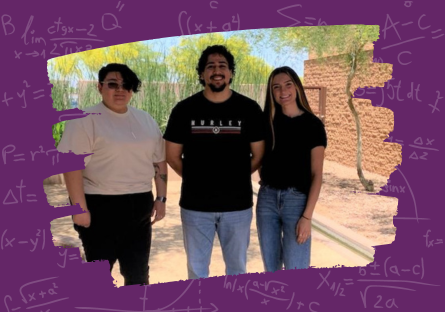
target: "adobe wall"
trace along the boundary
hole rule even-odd
[[[354,119],[348,106],[345,91],[346,81],[349,70],[346,66],[342,56],[332,56],[326,58],[328,63],[321,63],[316,59],[305,60],[304,71],[304,86],[327,86],[327,95],[325,124],[328,137],[328,147],[326,151],[326,158],[356,168],[356,127]],[[353,102],[360,116],[362,128],[363,163],[363,169],[383,175],[388,176],[401,161],[401,145],[394,143],[384,143],[383,141],[394,128],[394,116],[391,110],[381,107],[373,107],[370,100],[353,99]],[[392,67],[377,63],[372,63],[372,51],[368,51],[369,66],[365,71],[358,69],[358,75],[353,79],[352,91],[361,86],[383,86],[386,81],[391,78]],[[311,106],[318,106],[318,92],[308,92],[308,99]]]

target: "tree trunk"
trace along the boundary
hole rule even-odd
[[[356,126],[357,140],[356,161],[357,169],[357,173],[361,183],[364,187],[366,191],[370,192],[374,192],[374,183],[370,180],[366,180],[362,168],[362,148],[361,129],[361,125],[359,116],[353,104],[352,98],[351,85],[356,72],[357,63],[356,52],[351,53],[352,58],[350,71],[347,78],[346,92],[348,99],[347,103],[355,120]]]

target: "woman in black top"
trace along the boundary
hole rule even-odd
[[[320,119],[314,115],[309,105],[300,80],[295,71],[288,67],[281,67],[274,70],[269,77],[264,112],[268,124],[266,142],[266,151],[260,171],[261,185],[258,196],[257,209],[257,226],[260,245],[265,271],[272,272],[282,269],[283,265],[285,269],[308,268],[310,264],[311,226],[312,215],[321,189],[324,152],[327,142],[324,126]]]

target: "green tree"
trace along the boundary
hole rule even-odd
[[[163,63],[161,57],[161,53],[155,52],[150,45],[142,42],[134,42],[131,43],[116,45],[108,47],[86,51],[78,54],[78,58],[79,62],[75,65],[79,68],[83,66],[89,77],[89,79],[95,79],[101,67],[109,63],[121,63],[126,64],[135,71],[142,81],[167,81],[167,72],[166,67]]]
[[[193,36],[182,38],[178,46],[173,47],[169,55],[167,56],[166,61],[174,76],[181,82],[190,84],[192,82],[198,86],[199,83],[196,68],[201,53],[209,46],[218,44],[225,45],[234,56],[236,64],[236,73],[232,83],[237,85],[244,84],[263,84],[267,82],[267,78],[273,68],[262,59],[258,57],[251,55],[252,49],[249,43],[244,39],[239,36],[234,35],[226,38],[220,33],[211,33],[198,36]]]
[[[288,48],[295,52],[301,52],[303,51],[315,53],[320,60],[324,61],[324,55],[343,55],[349,71],[345,88],[345,93],[347,97],[347,104],[355,121],[357,137],[356,163],[357,169],[357,173],[361,183],[367,191],[374,191],[374,185],[372,181],[365,178],[362,168],[362,139],[360,118],[356,109],[352,98],[353,92],[351,89],[352,81],[356,76],[358,67],[365,70],[369,57],[364,49],[367,45],[371,44],[379,38],[379,30],[378,26],[357,25],[339,25],[337,26],[313,27],[279,28],[271,29],[266,38],[275,43],[277,48]]]
[[[58,111],[65,110],[71,108],[71,102],[70,95],[76,93],[71,82],[81,77],[81,71],[77,65],[79,58],[78,54],[70,54],[65,56],[55,58],[48,60],[48,73],[51,84],[53,85],[51,95],[53,102],[53,107]],[[55,142],[55,146],[57,147],[60,141],[65,125],[65,121],[54,124],[52,127],[52,131]]]
[[[137,57],[129,57],[125,58],[122,62],[126,64],[133,70],[134,70],[140,79],[145,82],[164,82],[168,81],[168,68],[164,61],[166,55],[159,52],[154,51],[150,45],[146,43],[138,42],[132,44],[132,49],[137,52]]]
[[[48,60],[48,71],[50,80],[67,80],[67,77],[80,77],[81,73],[80,69],[76,66],[79,60],[78,54],[71,54],[59,57]]]

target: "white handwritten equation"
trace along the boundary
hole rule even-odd
[[[244,285],[237,285],[237,279],[235,278],[234,280],[228,281],[228,276],[226,276],[224,280],[224,289],[234,292],[242,294],[245,296],[246,300],[249,300],[249,293],[260,295],[260,301],[259,301],[261,305],[269,305],[276,301],[288,303],[286,310],[290,308],[294,302],[295,292],[293,292],[291,296],[287,296],[287,288],[288,284],[282,282],[276,281],[261,282],[248,280]],[[316,311],[312,309],[315,304],[317,306],[321,305],[317,302],[304,303],[300,301],[296,302],[298,306],[298,310],[300,310],[300,307],[305,306],[311,311]],[[256,300],[257,296],[254,297]]]
[[[384,35],[382,40],[386,40],[388,30],[392,30],[397,36],[399,42],[380,48],[383,50],[406,44],[427,38],[426,35],[413,38],[405,40],[403,40],[399,32],[400,28],[406,29],[407,33],[412,34],[414,30],[413,29],[428,33],[432,40],[436,40],[444,36],[442,29],[433,27],[426,19],[426,14],[421,14],[416,20],[401,23],[400,21],[394,22],[392,18],[387,14],[384,28],[382,30]],[[406,55],[411,55],[412,53],[407,50],[399,53],[397,57],[399,64],[404,65],[410,65],[413,61],[408,59]],[[409,8],[411,5],[407,6],[405,2],[405,7]]]
[[[360,290],[360,294],[364,308],[368,307],[367,294],[369,289],[374,288],[389,288],[406,291],[415,291],[415,289],[404,287],[389,285],[386,283],[393,283],[397,285],[411,284],[434,287],[441,286],[414,280],[405,280],[405,278],[415,277],[421,280],[425,277],[425,268],[423,256],[420,258],[418,263],[408,267],[400,267],[391,263],[391,256],[388,256],[382,265],[375,261],[367,268],[363,267],[359,267],[359,275],[364,278],[359,278],[355,280],[351,278],[344,278],[343,282],[333,281],[329,282],[330,269],[325,275],[319,273],[322,280],[316,289],[327,287],[333,292],[333,296],[346,296],[345,289],[356,283],[365,285],[370,283],[374,283],[365,287],[364,291]],[[390,298],[377,295],[374,302],[374,308],[383,308],[383,303],[388,308],[398,308],[396,298]],[[354,285],[353,289],[358,289]]]
[[[293,21],[294,23],[286,27],[294,27],[301,24],[302,22],[297,19],[290,16],[286,14],[288,14],[295,11],[294,8],[302,8],[302,4],[297,4],[289,6],[277,10],[278,14],[279,14]],[[305,17],[305,20],[304,25],[300,25],[303,26],[327,26],[327,23],[320,18],[319,17],[317,22],[317,18],[311,17]],[[283,12],[284,11],[286,11],[288,10],[290,11],[285,14]]]
[[[438,239],[438,238],[430,240],[431,237],[430,234],[432,231],[429,229],[423,237],[425,237],[425,244],[426,248],[430,248],[435,246],[436,245],[443,244],[443,239]]]
[[[32,14],[29,19],[24,32],[20,37],[24,45],[33,49],[25,52],[14,50],[14,58],[19,60],[23,57],[36,57],[41,56],[45,60],[47,56],[47,50],[51,49],[49,52],[49,58],[93,49],[91,42],[104,42],[104,40],[97,38],[95,24],[89,24],[78,27],[64,23],[62,17],[58,17],[58,19],[52,22],[45,30],[44,36],[55,36],[47,40],[32,27],[35,18]],[[119,24],[118,19],[114,13],[103,13],[100,20],[100,24],[103,30],[110,31],[123,28]],[[0,17],[5,36],[9,36],[15,34],[16,28],[12,18],[9,14],[4,14]],[[121,12],[125,4],[121,4],[120,0],[115,9],[119,12]]]
[[[409,159],[418,160],[428,160],[427,156],[432,152],[439,152],[439,149],[433,147],[433,142],[434,144],[435,139],[432,139],[419,137],[414,140],[412,144],[408,144],[408,146],[414,149],[416,149],[410,154]],[[396,139],[391,136],[389,136],[386,142],[393,142],[393,140],[397,143],[401,145],[403,147],[404,145],[403,140]]]
[[[384,105],[386,98],[392,101],[404,102],[406,99],[410,101],[416,103],[422,103],[422,100],[419,94],[420,88],[420,84],[418,83],[411,82],[407,89],[401,92],[402,85],[402,81],[400,81],[396,84],[392,85],[391,82],[396,79],[393,77],[386,83],[386,87],[371,87],[359,88],[355,91],[354,96],[362,97],[365,94],[376,94],[378,89],[381,96],[381,101],[378,103],[373,103],[374,106],[380,107]],[[425,103],[432,108],[431,114],[436,111],[441,112],[437,105],[443,98],[440,93],[437,89],[436,94],[435,104]],[[404,92],[408,91],[405,99],[404,96]]]
[[[51,305],[56,303],[62,301],[69,299],[68,297],[62,297],[61,294],[62,292],[58,285],[56,279],[59,277],[51,277],[30,282],[23,285],[19,288],[20,297],[22,302],[26,305],[26,309],[31,309]],[[14,304],[13,299],[9,294],[4,297],[4,302],[7,312],[19,310],[23,307],[18,306],[18,302]],[[51,311],[48,309],[42,312],[46,312]],[[16,306],[13,308],[11,307]]]
[[[70,261],[74,260],[78,260],[81,259],[78,254],[72,253],[73,254],[68,254],[68,251],[72,251],[70,250],[76,251],[76,250],[80,252],[79,248],[64,248],[64,250],[63,252],[59,252],[59,257],[60,255],[63,259],[62,263],[61,264],[57,263],[57,264],[59,267],[64,269],[66,266],[67,259]],[[82,264],[87,263],[84,261],[82,261]]]
[[[22,89],[21,92],[16,92],[18,98],[17,98],[20,102],[20,104],[16,104],[15,100],[14,103],[9,103],[14,100],[14,97],[10,96],[8,96],[7,92],[3,92],[3,98],[1,102],[5,104],[7,108],[8,107],[17,105],[21,108],[27,108],[28,104],[26,98],[27,93],[26,92],[27,88],[31,87],[25,79],[22,84],[25,84],[25,88]],[[45,90],[42,88],[34,91],[28,91],[33,93],[28,96],[28,100],[30,96],[34,101],[46,96],[43,93]],[[46,84],[51,86],[51,83]],[[47,96],[50,97],[50,95]]]
[[[59,162],[59,153],[57,149],[50,149],[46,151],[43,148],[43,146],[39,146],[38,150],[33,151],[29,151],[29,153],[16,153],[16,145],[10,144],[3,147],[2,151],[2,155],[3,165],[7,165],[8,163],[21,162],[28,160],[35,161],[37,154],[42,155],[47,159],[51,159],[53,166]],[[49,155],[52,158],[48,158]]]
[[[16,243],[16,238],[14,237],[8,236],[8,229],[5,229],[2,233],[0,243],[1,251],[8,251],[9,249],[13,249],[14,247],[29,246],[33,246],[29,250],[30,252],[34,252],[39,244],[39,238],[41,238],[42,239],[41,244],[41,250],[44,250],[45,246],[45,229],[42,230],[38,228],[35,239],[34,241],[31,237],[30,239],[25,241],[26,240],[17,241]]]
[[[213,26],[213,21],[210,21],[210,25],[205,28],[209,31],[207,32],[222,31],[227,32],[229,31],[240,30],[240,18],[237,12],[236,17],[232,14],[231,19],[229,17],[229,22],[224,23],[219,31],[217,26]],[[189,14],[185,11],[180,11],[178,18],[178,22],[180,30],[182,35],[191,35],[193,34],[190,29],[190,21],[193,16],[189,15],[186,21],[187,32],[189,33],[184,33],[183,26],[182,16]],[[203,24],[194,23],[195,28],[194,29],[194,34],[203,33],[206,31],[202,30]],[[218,9],[218,1],[210,1],[209,4],[211,9],[215,10]],[[232,28],[232,24],[237,24],[236,28]]]
[[[36,195],[37,194],[27,194],[25,195],[23,189],[27,187],[23,183],[23,178],[20,182],[20,184],[15,187],[19,189],[19,193],[18,200],[16,196],[15,196],[12,188],[9,189],[3,201],[3,205],[11,205],[21,203],[25,202],[24,201],[23,194],[26,198],[26,202],[30,203],[35,202],[37,202]]]

